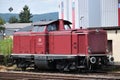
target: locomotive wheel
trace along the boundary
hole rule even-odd
[[[56,69],[57,69],[61,72],[67,71],[71,71],[69,69],[69,63],[68,63],[65,61],[61,61],[57,64],[56,65]]]
[[[34,69],[35,71],[39,71],[40,69],[35,65],[34,64]]]
[[[19,69],[20,67],[22,71],[25,71],[26,69],[26,67],[20,64],[17,64],[17,66]]]
[[[62,72],[66,71],[64,72],[71,71],[77,71],[77,67],[76,67],[75,63],[70,62],[68,63],[64,64],[66,63],[63,64],[62,62],[60,65],[60,63],[56,65],[56,69],[57,69],[61,72]]]
[[[22,69],[21,67],[22,71],[26,71],[26,67],[22,67]]]
[[[92,65],[89,65],[88,70],[91,71],[92,69]]]
[[[60,64],[57,64],[56,66],[56,70],[57,68],[60,72],[64,72],[64,66]]]
[[[95,72],[99,70],[101,70],[101,66],[99,65],[89,65],[89,69],[88,67],[89,72]]]

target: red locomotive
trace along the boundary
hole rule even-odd
[[[11,56],[14,61],[13,61],[19,68],[26,69],[26,68],[34,65],[35,68],[46,69],[57,69],[61,71],[79,70],[86,69],[93,69],[97,68],[101,66],[106,66],[112,62],[113,62],[113,57],[107,53],[107,35],[105,31],[101,30],[96,30],[78,29],[74,29],[74,30],[70,28],[70,22],[65,20],[59,19],[60,20],[49,21],[33,23],[33,27],[32,31],[28,32],[16,32],[14,33],[13,44],[13,53]]]

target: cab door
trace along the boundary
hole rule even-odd
[[[49,32],[49,43],[48,41],[49,45],[49,53],[54,53],[54,32]]]

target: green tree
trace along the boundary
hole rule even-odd
[[[3,25],[5,22],[0,16],[0,25]]]
[[[9,23],[17,23],[18,21],[18,19],[14,16],[13,16],[9,18]]]
[[[32,13],[31,15],[30,10],[28,6],[26,4],[23,8],[23,12],[22,10],[19,15],[20,21],[18,22],[23,23],[29,23],[33,21],[29,20],[32,18]]]
[[[3,26],[5,22],[0,16],[0,32],[4,32],[5,28],[4,26]]]

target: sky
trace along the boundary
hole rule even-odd
[[[24,6],[27,5],[29,8],[31,13],[34,14],[40,14],[54,12],[58,12],[59,0],[0,0],[0,13],[20,13],[22,11]],[[14,10],[10,12],[8,9],[10,8],[11,6],[13,9]]]

